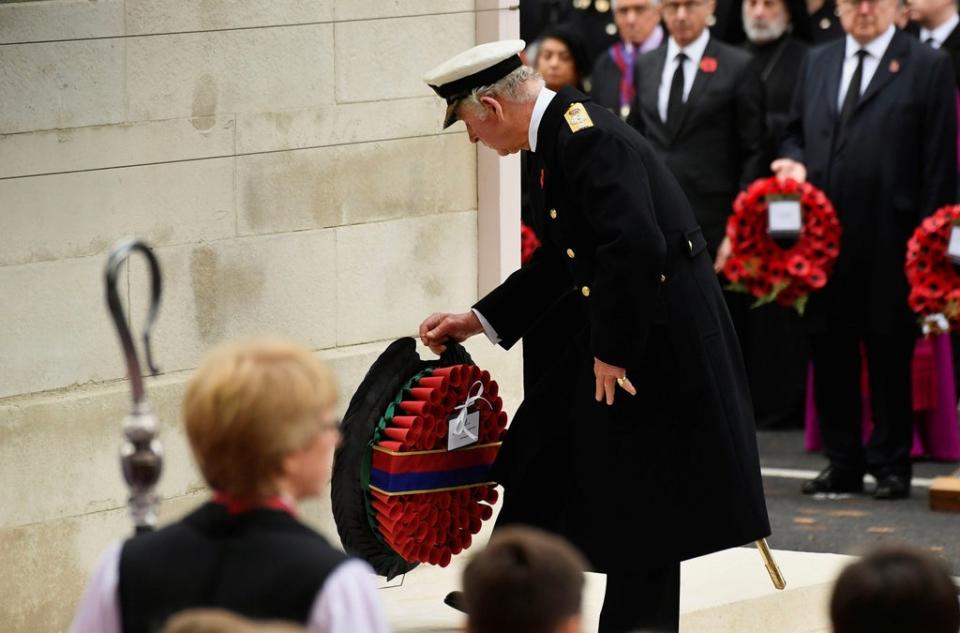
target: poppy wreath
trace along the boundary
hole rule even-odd
[[[908,300],[909,307],[921,317],[925,330],[935,330],[960,329],[960,276],[947,252],[953,227],[960,223],[960,205],[947,205],[922,221],[907,244],[905,272],[910,288]]]
[[[732,252],[723,269],[724,274],[730,282],[729,289],[753,295],[757,300],[753,307],[773,302],[794,308],[802,315],[810,294],[826,285],[838,257],[842,230],[834,208],[823,192],[808,183],[768,178],[757,180],[737,196],[727,224],[726,235],[730,240]],[[768,203],[769,199],[798,197],[801,206],[802,224],[799,238],[789,247],[783,248],[768,234]]]
[[[350,403],[342,425],[344,438],[335,455],[332,489],[333,510],[341,540],[347,552],[368,561],[378,574],[391,578],[424,563],[448,566],[453,556],[470,547],[483,522],[490,518],[499,495],[489,474],[506,430],[507,420],[497,382],[475,365],[461,345],[451,343],[438,361],[422,361],[417,354],[413,339],[405,338],[392,343],[371,368]],[[478,421],[473,444],[447,451],[449,428],[459,420],[462,411],[464,422],[471,413]]]

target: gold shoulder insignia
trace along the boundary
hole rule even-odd
[[[576,132],[582,129],[593,127],[593,123],[585,108],[582,103],[577,102],[570,105],[564,115],[566,121],[572,132]]]

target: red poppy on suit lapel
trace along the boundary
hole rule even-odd
[[[899,72],[900,68],[900,64],[897,59],[892,59],[889,65],[889,71],[894,74]]]
[[[705,56],[701,60],[699,68],[702,72],[707,73],[713,73],[717,70],[718,64],[717,59],[713,57]]]

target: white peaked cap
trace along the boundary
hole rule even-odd
[[[456,120],[456,107],[459,101],[470,94],[475,88],[492,84],[522,65],[519,54],[525,47],[524,40],[508,40],[481,44],[460,53],[440,64],[424,75],[424,81],[440,96],[447,101],[447,110],[443,128],[450,127]]]

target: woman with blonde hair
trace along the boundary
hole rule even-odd
[[[282,340],[253,339],[219,346],[205,357],[188,387],[184,402],[185,429],[198,467],[214,493],[212,499],[176,523],[113,546],[105,553],[78,609],[71,632],[134,633],[160,631],[173,614],[195,607],[221,608],[254,619],[282,620],[299,623],[316,633],[381,632],[388,631],[371,580],[372,571],[367,564],[347,557],[297,518],[297,503],[320,494],[330,477],[333,451],[340,437],[335,413],[336,391],[330,370],[307,350]]]

